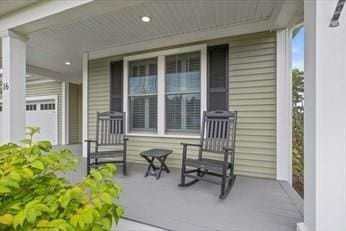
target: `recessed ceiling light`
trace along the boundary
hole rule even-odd
[[[150,22],[151,20],[152,19],[148,16],[142,16],[141,19],[143,22]]]
[[[66,60],[65,65],[70,66],[71,64],[71,62],[67,61]]]

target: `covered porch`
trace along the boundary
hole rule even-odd
[[[25,136],[25,79],[28,64],[64,76],[65,83],[77,79],[83,82],[82,113],[82,140],[95,138],[95,122],[96,112],[110,110],[114,107],[129,113],[128,68],[130,62],[154,57],[158,79],[156,113],[153,128],[137,133],[126,127],[126,132],[130,139],[129,148],[129,175],[125,177],[118,175],[114,179],[124,187],[121,200],[125,207],[128,218],[170,230],[295,230],[297,222],[299,231],[345,230],[346,226],[345,192],[346,160],[346,103],[345,54],[346,26],[345,13],[341,14],[339,27],[329,27],[337,1],[284,0],[234,1],[101,1],[86,0],[66,1],[43,1],[36,0],[7,4],[1,1],[0,22],[3,93],[0,143],[17,142]],[[200,99],[195,111],[198,126],[199,113],[208,110],[213,93],[224,93],[226,109],[239,111],[240,122],[236,145],[237,149],[235,167],[238,177],[227,200],[219,201],[216,196],[218,187],[201,183],[190,188],[180,189],[176,187],[179,169],[163,176],[160,181],[143,177],[143,166],[137,164],[142,162],[138,155],[144,148],[166,146],[175,151],[168,165],[175,167],[180,167],[181,140],[198,141],[198,134],[171,134],[167,132],[165,81],[165,58],[170,55],[176,55],[199,51],[199,88],[196,93]],[[290,185],[292,180],[291,55],[291,32],[298,23],[304,23],[305,29],[305,187],[304,213]],[[208,48],[219,44],[228,46],[222,89],[210,89],[208,83]],[[111,92],[111,64],[115,61],[123,62],[120,83],[112,87],[122,86],[116,95]],[[70,123],[67,119],[68,107],[65,103],[62,124],[62,144],[66,144]],[[86,157],[86,144],[71,147],[78,156]],[[85,164],[82,160],[79,170],[69,177],[74,181],[84,175]],[[150,16],[152,23],[144,25],[142,16]],[[146,117],[143,124],[150,126],[150,120]],[[182,114],[188,114],[186,105]],[[149,114],[148,103],[145,112]]]
[[[177,187],[180,180],[180,169],[171,168],[171,173],[164,173],[158,181],[153,176],[144,177],[147,166],[143,164],[136,164],[130,163],[128,167],[128,174],[124,177],[120,166],[118,172],[114,178],[114,182],[120,184],[122,188],[121,197],[119,202],[126,210],[124,217],[137,223],[146,225],[141,229],[134,228],[130,230],[183,230],[196,231],[227,230],[246,231],[250,230],[267,231],[292,231],[296,229],[296,224],[303,221],[303,201],[290,185],[284,181],[241,176],[237,177],[232,190],[225,200],[218,200],[219,189],[217,185],[202,182],[187,188]],[[72,150],[81,161],[76,173],[68,174],[70,180],[78,182],[86,173],[86,160],[81,156],[82,149],[81,145],[58,146],[57,149],[66,148]],[[120,223],[119,230],[128,231],[125,227]]]

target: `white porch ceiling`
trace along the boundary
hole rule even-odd
[[[138,1],[138,3],[119,9],[100,14],[82,18],[34,32],[27,35],[29,39],[27,52],[27,58],[30,65],[36,66],[58,72],[76,78],[81,78],[82,62],[82,56],[83,52],[138,44],[142,42],[162,39],[176,36],[196,33],[221,28],[231,27],[235,25],[261,21],[269,21],[272,15],[278,12],[284,1],[278,0],[228,0],[206,1],[188,0],[182,1],[172,0],[160,1]],[[143,23],[140,19],[144,15],[148,15],[153,20],[149,23]],[[72,65],[66,66],[64,61],[70,61]],[[110,2],[100,0],[97,4],[108,3]],[[24,26],[27,32],[30,24]],[[114,4],[118,4],[123,1],[114,1]],[[301,0],[289,0],[293,3]]]

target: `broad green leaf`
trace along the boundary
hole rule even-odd
[[[28,210],[26,218],[29,223],[34,224],[36,220],[37,217],[41,215],[41,212],[40,212],[33,208],[32,208]]]
[[[65,208],[66,208],[71,199],[71,195],[69,191],[67,191],[60,199],[59,201],[62,207]]]
[[[119,216],[117,217],[121,217],[124,213],[124,209],[121,207],[117,207],[116,210],[116,214]]]
[[[112,204],[112,198],[109,193],[103,192],[105,193],[101,193],[101,196],[102,200],[108,204]]]
[[[41,153],[41,149],[37,146],[33,146],[31,152],[33,155],[39,155]]]
[[[105,230],[101,227],[103,226],[98,225],[94,225],[92,229],[92,231],[103,231]]]
[[[46,152],[47,152],[52,148],[52,144],[48,141],[39,141],[36,145],[42,150]]]
[[[47,220],[42,220],[38,222],[37,227],[48,227],[49,225],[49,221]]]
[[[19,181],[23,178],[20,176],[21,175],[16,172],[11,172],[9,175],[10,178],[17,181]]]
[[[11,224],[13,219],[13,215],[11,214],[5,214],[1,216],[0,217],[0,224],[10,225]]]
[[[102,180],[102,176],[100,172],[96,171],[94,171],[94,173],[93,171],[91,175],[98,181],[101,181]]]
[[[72,216],[70,220],[70,221],[73,226],[77,226],[78,222],[79,224],[80,215],[76,214]]]
[[[23,210],[18,213],[18,214],[14,216],[13,220],[13,224],[15,228],[19,225],[22,226],[25,219],[25,211]]]
[[[20,188],[19,183],[16,181],[9,178],[5,178],[7,179],[3,179],[2,183],[6,185],[7,187],[16,188]]]
[[[101,208],[102,207],[102,203],[100,199],[99,198],[95,198],[94,197],[93,202],[97,208]]]
[[[44,204],[38,204],[34,206],[34,208],[40,211],[45,212],[49,212],[50,210],[48,206]]]
[[[9,188],[3,185],[0,185],[0,195],[2,192],[2,194],[6,193],[10,193],[11,191]]]
[[[101,223],[103,226],[105,230],[109,230],[110,229],[112,224],[112,220],[107,217],[105,217],[101,219]]]
[[[31,163],[31,166],[37,169],[42,170],[44,169],[44,165],[43,165],[42,161],[38,160],[35,160],[35,161]]]
[[[24,173],[26,177],[31,178],[33,177],[33,173],[31,169],[27,168],[23,168],[22,170]]]

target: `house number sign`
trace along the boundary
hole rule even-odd
[[[9,84],[7,83],[3,83],[3,88],[4,92],[5,90],[9,90]]]

